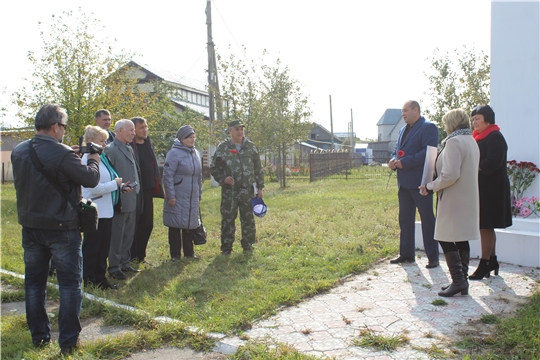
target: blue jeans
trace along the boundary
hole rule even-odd
[[[82,302],[81,282],[82,278],[82,267],[81,236],[79,230],[67,230],[61,231],[37,229],[22,227],[22,245],[24,249],[25,273],[25,295],[27,322],[31,333],[33,343],[37,344],[43,341],[50,341],[50,325],[45,306],[47,291],[46,287],[50,258],[54,259],[60,292],[59,323],[59,344],[62,349],[76,346],[81,328],[79,319]]]

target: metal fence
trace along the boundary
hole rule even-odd
[[[396,175],[386,165],[388,159],[365,158],[363,154],[342,152],[324,152],[320,153],[312,153],[301,159],[297,156],[292,155],[285,158],[285,174],[287,182],[294,181],[314,181],[326,179],[362,179],[382,177],[391,177]],[[282,174],[281,166],[278,166],[267,158],[261,160],[265,173],[266,181],[273,182],[278,182]]]
[[[392,175],[391,170],[382,162],[386,159],[380,159],[380,162],[373,158],[367,159],[360,154],[341,152],[327,152],[323,153],[314,153],[310,154],[309,170],[310,174],[309,180],[311,182],[323,179],[361,179],[388,176]]]

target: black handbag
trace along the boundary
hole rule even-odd
[[[78,205],[79,217],[80,223],[79,227],[81,232],[93,232],[97,231],[99,219],[98,215],[98,211],[96,205],[89,199],[81,199]]]
[[[191,230],[187,230],[188,236],[190,236],[192,240],[194,245],[201,245],[206,244],[207,240],[206,239],[206,231],[202,222],[202,218],[201,213],[199,208],[199,214],[201,222],[201,223],[198,228]]]
[[[93,232],[97,231],[99,219],[97,206],[89,199],[81,199],[78,204],[63,191],[56,182],[55,183],[44,170],[43,166],[39,160],[35,151],[32,140],[30,140],[30,156],[34,166],[55,188],[78,212],[79,216],[79,230],[82,232]]]

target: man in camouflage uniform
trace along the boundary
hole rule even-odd
[[[230,138],[219,144],[213,157],[211,165],[211,174],[222,188],[221,211],[222,218],[221,227],[221,245],[222,255],[230,255],[234,241],[235,231],[235,222],[239,209],[242,233],[241,245],[244,251],[251,251],[255,242],[256,229],[251,204],[251,199],[254,195],[253,183],[257,185],[257,197],[262,198],[262,190],[264,186],[264,173],[257,148],[253,143],[244,137],[244,125],[240,120],[229,121],[229,130]]]

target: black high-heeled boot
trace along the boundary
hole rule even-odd
[[[458,250],[459,255],[461,259],[462,269],[464,276],[467,281],[468,278],[468,272],[470,260],[470,250]],[[441,290],[447,290],[450,285],[441,286]]]
[[[497,256],[491,256],[489,261],[490,263],[490,269],[493,270],[494,270],[494,274],[497,275],[499,274],[499,268],[500,268],[499,264],[497,260]]]
[[[490,276],[491,267],[490,262],[489,260],[481,259],[480,258],[480,262],[477,268],[474,273],[469,276],[470,281],[471,280],[480,280],[484,278],[484,277],[489,278]]]
[[[452,282],[448,288],[444,291],[438,293],[439,296],[447,297],[451,297],[460,292],[463,295],[467,295],[468,291],[469,285],[463,274],[463,269],[460,256],[458,251],[452,251],[444,254],[446,259],[447,264],[449,268]]]

